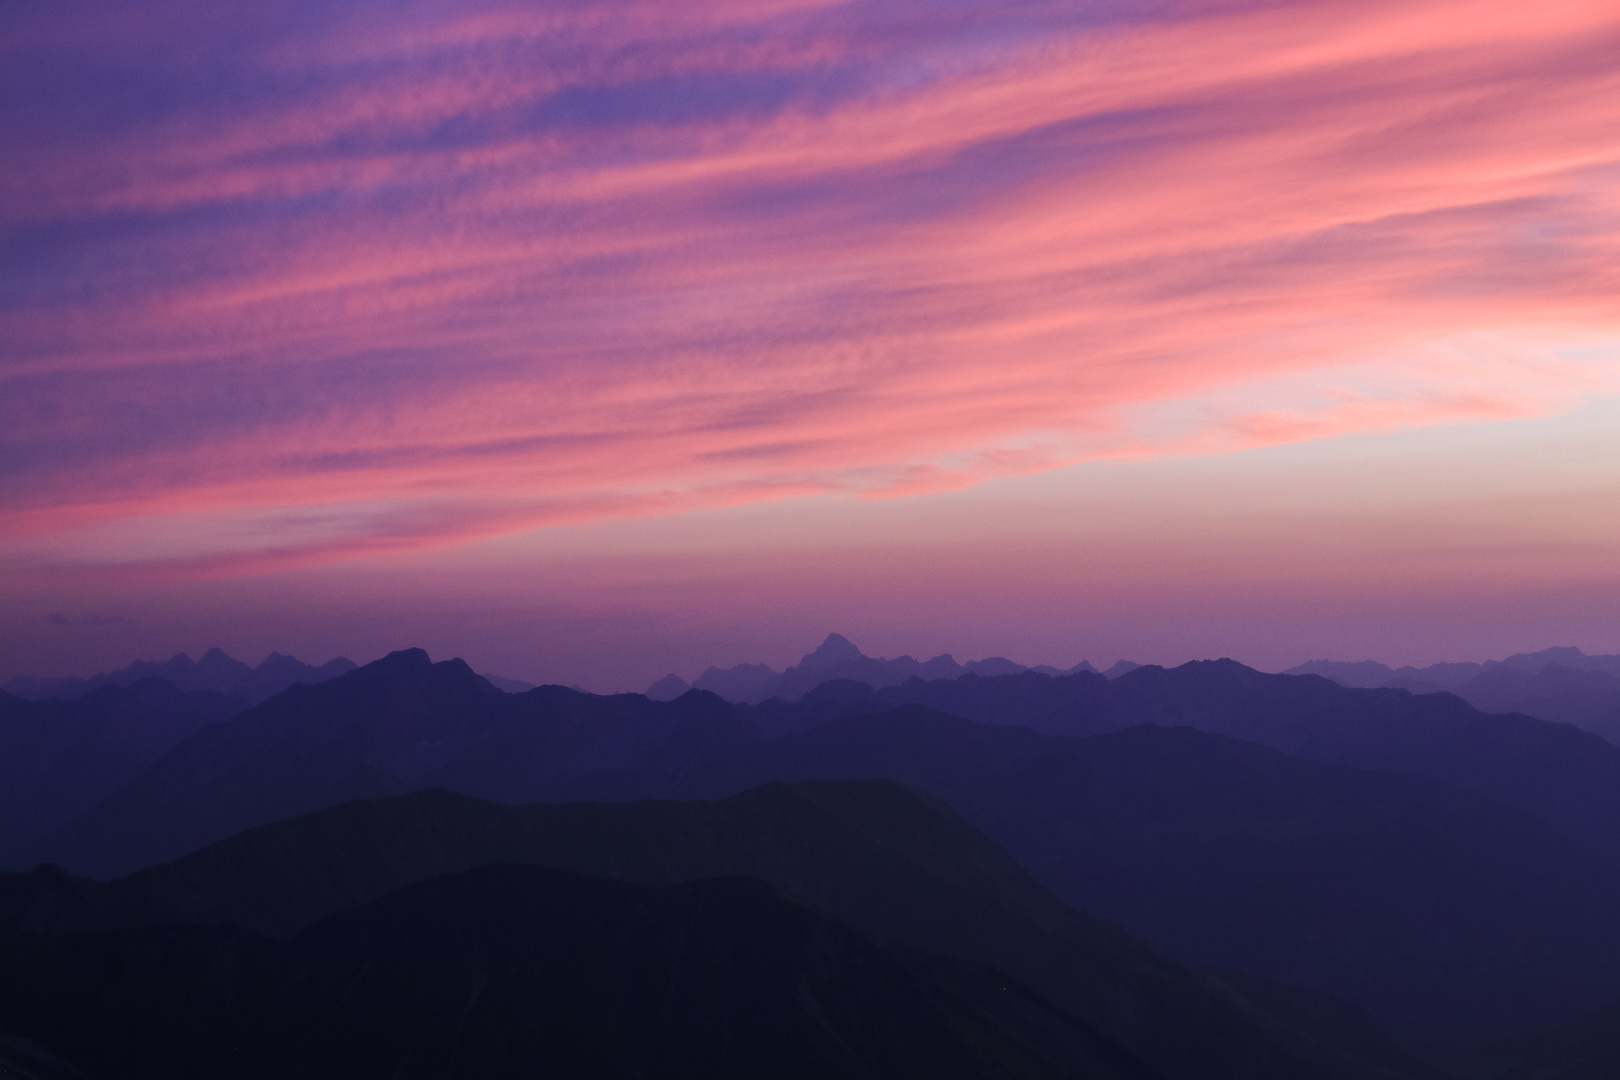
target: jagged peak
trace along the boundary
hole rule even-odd
[[[829,633],[817,649],[802,658],[799,666],[804,669],[817,670],[822,669],[853,660],[864,659],[864,654],[848,639],[839,633]]]

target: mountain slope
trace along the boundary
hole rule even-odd
[[[1088,739],[1047,738],[1023,728],[977,724],[914,707],[836,720],[758,750],[747,778],[886,776],[938,794],[1004,846],[1042,881],[1078,909],[1115,921],[1197,965],[1257,972],[1285,982],[1319,986],[1367,1008],[1404,1035],[1445,1051],[1509,1026],[1575,1015],[1620,991],[1620,892],[1606,866],[1529,814],[1429,780],[1326,765],[1195,730],[1140,726]]]
[[[526,862],[658,886],[711,877],[744,875],[767,881],[791,898],[908,945],[999,967],[1151,1062],[1164,1076],[1218,1080],[1227,1077],[1375,1077],[1415,1073],[1367,1065],[1352,1048],[1324,1045],[1105,925],[1079,915],[1038,886],[1008,855],[935,799],[884,781],[769,785],[718,801],[499,806],[441,791],[352,804],[255,829],[176,861],[103,886],[43,871],[0,880],[0,913],[13,926],[57,932],[170,922],[232,922],[279,935],[417,880],[493,861]]]
[[[1146,1078],[1148,1074],[1109,1042],[991,970],[886,943],[784,900],[758,882],[725,878],[659,890],[536,867],[498,864],[419,883],[319,923],[283,944],[220,928],[132,930],[66,938],[11,934],[0,940],[0,1023],[60,1051],[96,1077],[269,1077],[416,1078],[557,1075],[576,1077],[779,1077]]]
[[[40,841],[128,783],[156,758],[201,729],[239,712],[247,703],[209,691],[182,692],[163,680],[147,679],[130,686],[104,686],[76,700],[22,701],[0,691],[0,869],[22,868]]]
[[[1484,712],[1519,713],[1549,722],[1570,724],[1592,731],[1620,746],[1620,724],[1610,718],[1620,709],[1620,655],[1588,655],[1573,647],[1554,647],[1534,653],[1516,654],[1498,662],[1437,664],[1424,668],[1405,667],[1396,670],[1370,660],[1357,663],[1314,661],[1289,669],[1284,675],[1316,674],[1350,688],[1405,688],[1415,693],[1452,692]]]
[[[298,686],[182,743],[118,791],[37,847],[34,859],[56,862],[80,874],[108,877],[170,859],[246,828],[352,799],[388,795],[436,784],[507,802],[588,797],[637,798],[665,793],[722,747],[733,747],[748,737],[734,708],[711,694],[691,693],[672,703],[653,702],[640,695],[599,696],[549,685],[520,694],[502,693],[458,659],[434,664],[422,650],[405,650],[317,686]]]
[[[810,694],[797,709],[813,719],[915,703],[985,723],[1014,724],[1056,734],[1093,735],[1145,723],[1196,728],[1268,746],[1299,757],[1338,764],[1427,776],[1530,811],[1588,846],[1593,853],[1615,861],[1620,848],[1620,748],[1591,733],[1522,716],[1485,714],[1450,694],[1414,695],[1400,689],[1350,689],[1316,676],[1268,675],[1229,660],[1191,662],[1171,670],[1148,665],[1111,680],[1085,673],[1053,679],[1034,674],[921,682],[854,693],[846,689],[834,706],[817,711],[818,697]],[[791,727],[793,706],[775,706],[771,722]]]

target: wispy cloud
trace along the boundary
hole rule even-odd
[[[558,523],[830,492],[896,497],[1099,457],[1199,453],[1362,430],[1550,413],[1619,387],[1620,21],[1609,4],[1464,0],[1134,6],[1067,3],[606,5],[200,5],[167,0],[92,20],[73,2],[6,12],[0,59],[13,164],[0,177],[0,482],[13,567],[123,566],[119,573],[225,573],[468,539]]]

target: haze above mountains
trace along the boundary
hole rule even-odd
[[[1620,1001],[1620,747],[1571,725],[1479,708],[1408,673],[1326,664],[1328,674],[1411,686],[1350,687],[1313,673],[1265,674],[1229,660],[1047,672],[1003,661],[875,659],[835,634],[787,672],[748,665],[699,677],[733,692],[595,695],[556,685],[506,692],[464,664],[408,649],[359,668],[341,659],[316,668],[277,655],[255,670],[217,652],[56,684],[73,697],[0,698],[0,1020],[0,1065],[27,1076],[210,1076],[239,1071],[245,1046],[266,1070],[314,1076],[508,1075],[546,1068],[600,1075],[902,1076],[935,1050],[973,1076],[1227,1078],[1595,1078],[1620,1063],[1603,1025]],[[1465,687],[1572,671],[1611,679],[1614,658],[1554,651],[1426,672]],[[558,1017],[557,981],[595,987],[551,1039],[531,1038],[536,1009]],[[717,1034],[741,1026],[778,1035],[737,1045]],[[651,1056],[614,1059],[606,1047],[641,1039]],[[675,940],[704,943],[687,966],[672,960]],[[625,977],[591,984],[584,972],[607,968]]]

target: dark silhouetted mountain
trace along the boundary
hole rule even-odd
[[[1620,656],[1605,655],[1589,656],[1572,647],[1554,647],[1534,653],[1516,654],[1498,662],[1437,664],[1424,668],[1404,667],[1397,670],[1369,660],[1357,663],[1314,661],[1288,670],[1285,674],[1317,674],[1350,688],[1404,688],[1415,694],[1450,691],[1485,712],[1519,713],[1546,721],[1575,724],[1620,744],[1620,722],[1608,718],[1620,709]]]
[[[1111,919],[1200,966],[1254,971],[1288,983],[1321,986],[1371,1011],[1409,1038],[1446,1051],[1507,1025],[1572,1016],[1620,990],[1620,895],[1607,868],[1534,816],[1425,778],[1335,767],[1193,730],[1140,726],[1085,740],[1045,737],[1026,729],[973,723],[910,706],[883,714],[845,717],[758,749],[753,777],[888,776],[937,793],[1004,846],[1043,882],[1080,910]]]
[[[759,877],[787,895],[889,939],[1001,968],[1153,1063],[1163,1077],[1421,1076],[1377,1045],[1372,1065],[1334,1040],[1297,1034],[1256,1007],[1105,926],[1077,914],[1037,885],[1008,855],[931,796],[882,781],[766,785],[718,802],[586,803],[505,807],[439,791],[351,804],[248,831],[179,860],[106,884],[70,878],[52,867],[0,879],[0,926],[56,932],[189,922],[231,922],[278,936],[412,882],[492,861],[532,863],[659,886],[718,875]],[[1287,1004],[1289,993],[1272,987],[1270,997]]]
[[[679,697],[693,687],[674,673],[670,673],[650,685],[645,696],[654,701],[671,701]]]
[[[182,692],[163,680],[150,678],[130,686],[106,685],[76,700],[23,701],[0,691],[0,869],[22,868],[35,847],[44,839],[131,781],[142,769],[187,737],[242,710],[247,702],[208,691]]]
[[[1316,988],[1293,986],[1250,973],[1219,972],[1211,974],[1215,981],[1228,986],[1275,1019],[1302,1033],[1311,1035],[1322,1044],[1341,1048],[1353,1055],[1356,1061],[1396,1076],[1426,1077],[1432,1080],[1455,1080],[1446,1073],[1418,1062],[1370,1012]]]
[[[1620,1001],[1616,1001],[1575,1022],[1545,1031],[1503,1039],[1493,1044],[1474,1069],[1475,1074],[1497,1080],[1611,1080],[1620,1075]]]
[[[1117,678],[1143,666],[1127,660],[1119,660],[1103,673],[1109,679]]]
[[[940,794],[1055,885],[1064,879],[1048,864],[1074,845],[1078,868],[1111,854],[1121,860],[1112,893],[1083,894],[1067,881],[1068,897],[1123,920],[1153,915],[1156,940],[1180,943],[1209,929],[1199,961],[1327,988],[1411,1030],[1430,1028],[1437,1039],[1513,1019],[1567,1015],[1620,988],[1593,986],[1611,966],[1607,910],[1620,910],[1591,866],[1553,831],[1507,807],[1527,808],[1612,859],[1619,751],[1591,735],[1522,717],[1483,715],[1452,696],[1415,697],[1399,690],[1348,690],[1320,678],[1265,675],[1228,661],[1136,670],[1111,681],[1093,673],[1053,678],[1032,673],[909,683],[877,690],[851,682],[828,682],[800,700],[742,709],[696,689],[667,704],[636,695],[594,696],[556,687],[503,695],[458,662],[435,664],[416,651],[398,654],[320,686],[296,688],[184,743],[59,836],[45,851],[71,870],[109,875],[172,858],[246,827],[343,801],[349,793],[437,785],[502,801],[721,796],[769,779],[893,777]],[[1191,836],[1188,860],[1228,892],[1205,913],[1205,884],[1176,871],[1147,808],[1137,807],[1144,823],[1115,835],[1086,819],[1087,763],[1103,751],[1012,725],[1058,732],[1113,731],[1153,722],[1228,731],[1305,757],[1421,775],[1336,781],[1337,772],[1254,748],[1252,761],[1220,740],[1137,744],[1144,791],[1165,802],[1171,834]],[[1314,938],[1298,922],[1244,923],[1254,880],[1301,892],[1327,928]],[[1214,794],[1176,809],[1179,787],[1148,784],[1156,767],[1191,792],[1276,792],[1229,830],[1195,828],[1232,811]],[[909,698],[990,724],[920,713],[927,723],[862,717]],[[1068,803],[1042,784],[1041,768],[1052,768],[1076,792]],[[1422,780],[1424,775],[1501,800],[1507,808]],[[1471,911],[1451,924],[1438,915],[1451,904]],[[1339,892],[1364,904],[1353,910],[1331,902]],[[1544,985],[1549,965],[1561,968],[1557,986]],[[1490,978],[1452,977],[1462,970],[1492,973]],[[1346,971],[1363,954],[1359,983]],[[1410,943],[1409,965],[1390,959]]]
[[[1457,695],[1484,712],[1516,712],[1553,722],[1572,724],[1604,736],[1612,742],[1620,742],[1620,730],[1605,719],[1620,709],[1620,678],[1601,669],[1577,669],[1555,663],[1546,665],[1534,672],[1504,663],[1487,669],[1456,690]]]
[[[31,1041],[0,1033],[0,1076],[10,1080],[88,1080],[87,1076]]]
[[[434,784],[509,803],[590,797],[637,798],[675,791],[686,772],[707,767],[713,752],[745,742],[743,723],[731,705],[697,690],[670,704],[650,701],[641,695],[596,696],[553,685],[516,695],[499,692],[459,660],[434,664],[422,650],[406,650],[317,686],[298,686],[180,744],[121,789],[40,845],[35,856],[92,876],[112,876],[172,858],[252,826],[353,799],[394,794]]]
[[[556,1076],[637,1078],[782,1077],[1144,1078],[1149,1074],[1109,1041],[993,970],[874,939],[846,924],[789,902],[758,881],[721,878],[661,890],[533,866],[497,864],[412,885],[373,903],[327,918],[285,944],[224,928],[183,927],[66,937],[7,935],[0,971],[0,1024],[66,1056],[95,1077],[216,1077],[403,1078]]]
[[[118,671],[99,674],[87,679],[51,679],[13,678],[3,689],[15,696],[29,700],[56,698],[74,700],[104,686],[128,686],[149,678],[162,678],[184,691],[209,690],[257,704],[296,683],[313,684],[331,679],[357,667],[352,661],[339,657],[317,668],[280,653],[273,653],[254,669],[214,647],[195,663],[187,654],[178,654],[167,662],[137,661]]]
[[[1450,694],[1414,695],[1401,689],[1349,689],[1319,677],[1263,674],[1230,660],[1192,662],[1171,670],[1149,665],[1112,680],[1085,674],[1050,679],[1035,674],[928,682],[918,681],[866,692],[867,704],[851,699],[819,713],[820,717],[913,703],[981,722],[1020,725],[1049,733],[1091,735],[1144,723],[1193,727],[1269,746],[1306,759],[1431,777],[1530,811],[1612,861],[1620,850],[1620,748],[1587,731],[1513,714],[1485,714]],[[791,710],[778,709],[772,722],[791,728]]]
[[[322,684],[295,687],[183,742],[102,803],[43,844],[41,856],[80,872],[110,875],[165,860],[248,827],[352,799],[400,793],[420,785],[489,727],[501,703],[523,698],[498,691],[459,660],[435,666],[420,649],[397,653]]]

